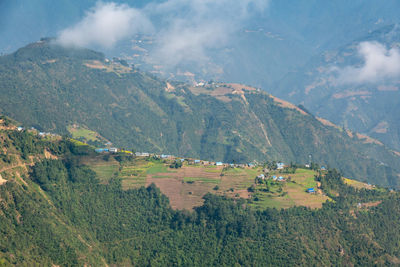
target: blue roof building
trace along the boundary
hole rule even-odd
[[[95,149],[95,152],[99,153],[108,152],[109,152],[109,149],[107,148],[99,148]]]
[[[280,162],[278,163],[276,163],[277,169],[283,169],[284,167],[284,163]]]
[[[314,188],[308,188],[307,191],[307,193],[315,193],[315,192]]]

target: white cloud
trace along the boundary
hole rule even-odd
[[[157,45],[152,52],[152,58],[164,64],[173,66],[183,61],[202,62],[208,61],[208,50],[220,48],[227,44],[231,38],[232,34],[242,26],[252,13],[263,11],[267,6],[268,0],[193,0],[189,1],[183,0],[169,0],[160,4],[150,4],[144,9],[151,10],[152,15],[161,17],[161,27],[156,37],[157,41]]]
[[[65,46],[85,46],[98,45],[107,48],[113,47],[118,41],[138,32],[145,31],[150,31],[152,28],[151,24],[147,18],[138,10],[125,5],[120,5],[113,3],[106,3],[98,2],[93,9],[86,13],[86,15],[80,22],[73,26],[64,30],[59,34],[58,41]]]
[[[392,48],[388,49],[383,45],[377,42],[361,42],[358,47],[358,54],[363,60],[363,64],[360,66],[349,66],[342,68],[338,68],[334,69],[338,74],[337,82],[340,84],[359,83],[372,83],[381,81],[385,79],[390,79],[400,77],[400,50],[397,48]]]
[[[120,5],[113,3],[99,3],[77,24],[60,32],[58,40],[62,45],[89,46],[101,46],[105,48],[112,48],[118,41],[138,33],[152,34],[155,44],[149,52],[150,61],[166,66],[174,66],[183,62],[207,62],[209,49],[217,49],[227,44],[231,38],[233,33],[239,29],[254,12],[261,12],[267,7],[269,0],[167,0],[161,3],[151,2],[141,9],[132,8],[127,5]]]

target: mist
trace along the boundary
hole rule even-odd
[[[106,48],[112,48],[117,42],[138,32],[149,32],[153,30],[151,23],[139,10],[132,8],[125,4],[119,5],[115,3],[106,3],[98,2],[95,7],[88,11],[83,19],[79,23],[60,32],[58,39],[59,43],[65,46],[77,46],[82,47],[94,45]]]
[[[358,45],[357,52],[363,62],[361,66],[349,66],[342,68],[334,68],[338,75],[337,80],[338,84],[352,84],[373,83],[382,81],[386,79],[391,79],[400,77],[400,49],[395,47],[391,48],[387,48],[382,44],[378,42],[363,42]]]
[[[64,46],[99,47],[110,49],[117,45],[120,41],[128,39],[138,33],[151,35],[154,39],[154,45],[149,52],[150,56],[148,60],[154,63],[162,64],[167,67],[173,67],[182,63],[193,62],[204,64],[210,59],[209,50],[220,48],[228,44],[235,32],[239,30],[253,14],[264,11],[268,6],[268,0],[195,0],[191,1],[177,0],[170,0],[160,3],[152,2],[141,8],[133,8],[125,4],[109,3],[98,2],[94,7],[89,10],[79,22],[59,32],[57,41]]]

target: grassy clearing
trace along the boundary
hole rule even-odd
[[[95,171],[97,176],[102,182],[107,181],[111,178],[118,175],[119,166],[117,165],[93,165],[91,166],[90,166],[93,171]]]
[[[174,178],[171,176],[157,175],[152,175],[152,178]]]
[[[183,180],[185,182],[200,182],[207,183],[220,184],[221,182],[221,180],[208,178],[200,177],[184,177]]]
[[[140,188],[138,187],[145,186],[146,184],[146,177],[137,177],[133,179],[132,178],[128,178],[126,179],[122,178],[122,183],[121,181],[122,187],[125,190],[136,188]]]
[[[83,139],[87,141],[100,141],[98,133],[82,127],[74,127],[70,126],[69,125],[68,130],[74,139]]]
[[[346,178],[343,178],[344,183],[346,183],[348,185],[358,189],[371,189],[375,188],[373,186],[366,183],[361,182],[354,180]]]
[[[155,165],[153,165],[149,168],[146,171],[147,174],[167,173],[174,173],[177,171],[172,171],[169,167],[162,163],[152,163]]]
[[[295,204],[295,203],[287,194],[282,196],[278,198],[269,194],[257,194],[253,196],[253,199],[257,199],[256,201],[252,200],[254,201],[249,205],[257,209],[274,208],[279,208],[277,209],[284,208],[288,208],[296,205]]]

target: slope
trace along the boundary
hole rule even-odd
[[[172,210],[166,197],[153,185],[136,189],[122,190],[120,179],[111,177],[107,184],[99,183],[95,173],[79,162],[84,157],[91,157],[91,151],[64,140],[49,140],[38,138],[34,133],[1,129],[1,150],[7,149],[5,154],[21,161],[28,169],[21,178],[11,175],[15,170],[1,171],[7,181],[0,186],[0,264],[7,266],[148,266],[229,266],[242,265],[246,266],[263,264],[276,266],[343,265],[361,266],[378,265],[395,265],[400,262],[399,235],[400,202],[398,193],[385,190],[356,189],[343,183],[340,173],[330,170],[316,177],[324,190],[334,201],[324,204],[321,209],[312,210],[304,207],[294,207],[284,210],[266,208],[255,212],[243,198],[234,200],[209,194],[204,197],[204,204],[190,213]],[[44,149],[59,159],[45,159]],[[2,161],[3,167],[11,168],[15,165]]]
[[[338,124],[350,129],[366,134],[379,140],[388,146],[396,149],[400,149],[399,106],[400,93],[398,77],[384,77],[375,81],[347,82],[341,82],[334,68],[344,69],[350,66],[356,66],[360,68],[366,64],[358,51],[360,43],[369,42],[373,44],[377,42],[389,49],[398,49],[400,38],[400,28],[398,24],[384,26],[336,49],[324,52],[310,60],[306,65],[285,77],[279,85],[279,96],[292,102],[301,103],[313,112]],[[379,77],[380,70],[375,70]],[[374,62],[370,60],[370,65]]]
[[[20,49],[14,53],[0,58],[0,92],[2,96],[0,100],[0,111],[18,120],[26,126],[33,126],[39,129],[67,135],[69,126],[76,124],[96,132],[119,147],[134,148],[142,151],[167,153],[176,155],[228,162],[240,162],[278,160],[307,163],[311,154],[313,160],[322,164],[339,168],[346,176],[387,186],[397,187],[400,170],[400,156],[382,145],[365,138],[322,123],[316,118],[305,111],[278,99],[260,90],[237,84],[217,84],[213,83],[199,87],[190,87],[185,84],[163,81],[128,66],[123,62],[106,60],[102,54],[84,49],[66,49],[52,44],[46,39]]]

